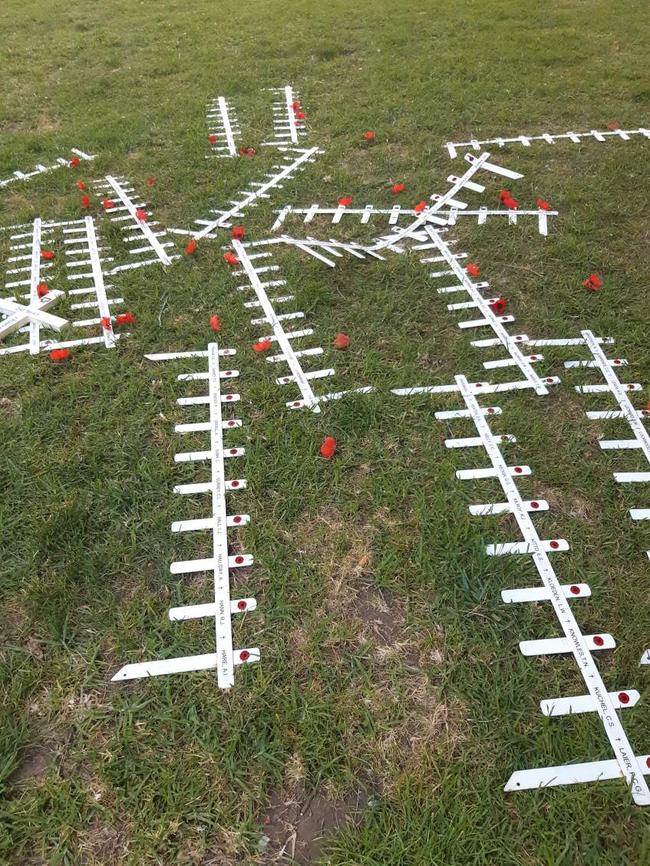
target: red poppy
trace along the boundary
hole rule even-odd
[[[156,181],[154,177],[153,176],[149,176],[146,180],[146,182],[147,186],[152,187],[155,185]]]
[[[272,347],[272,341],[267,338],[254,343],[252,348],[254,352],[259,353],[267,351]]]
[[[73,156],[70,160],[69,166],[73,168],[79,166],[81,161],[79,157],[77,156]]]
[[[231,231],[231,238],[241,241],[245,235],[245,231],[243,226],[234,226]]]
[[[136,320],[135,315],[131,312],[126,312],[116,316],[115,321],[116,325],[120,326],[128,324],[135,324]]]
[[[185,248],[185,253],[189,255],[194,254],[196,250],[198,245],[196,239],[192,239],[186,244]]]
[[[83,191],[87,189],[85,182],[78,180],[75,185],[81,191]]]
[[[65,348],[60,349],[55,349],[50,352],[50,359],[56,362],[63,361],[67,360],[70,356],[70,350]]]
[[[142,209],[137,208],[139,209],[136,209],[136,218],[141,221],[147,221],[148,217],[148,214]]]
[[[212,315],[210,319],[210,325],[211,329],[215,332],[219,332],[221,329],[220,317],[216,315]]]
[[[603,285],[601,278],[596,274],[592,272],[583,282],[583,286],[592,292],[598,291]]]
[[[304,112],[300,111],[295,111],[295,118],[299,120],[302,120],[306,117],[305,116]]]
[[[55,254],[53,251],[46,249],[42,249],[40,253],[41,258],[47,260],[52,260],[55,258]]]
[[[216,143],[218,140],[218,136],[214,133],[209,133],[207,137],[209,142],[212,144]]]
[[[111,327],[111,318],[109,317],[102,317],[100,320],[100,324],[103,329],[108,331]]]
[[[102,204],[105,210],[109,210],[114,208],[115,204],[112,200],[108,199],[103,199]]]
[[[423,212],[426,208],[427,206],[426,201],[422,200],[420,202],[416,204],[413,208],[414,212],[419,213]]]
[[[404,191],[405,187],[404,183],[398,182],[400,183],[395,183],[391,188],[391,193],[396,194],[400,193]]]
[[[299,100],[294,100],[292,104],[292,108],[294,111],[299,110],[300,110],[301,106],[301,104]]]
[[[341,206],[348,206],[353,203],[351,202],[353,201],[352,197],[348,196],[345,196],[338,199],[338,204]]]
[[[239,156],[245,156],[252,157],[256,155],[256,149],[252,147],[239,147]]]
[[[333,343],[333,347],[340,350],[345,349],[350,345],[350,338],[346,335],[342,333],[336,333]]]
[[[614,131],[620,129],[621,127],[620,123],[618,121],[614,121],[607,124],[607,129],[611,131]]]
[[[90,198],[88,195],[84,195],[81,200],[82,208],[87,209],[90,205]]]
[[[539,198],[536,201],[536,203],[538,208],[543,210],[547,210],[547,211],[551,209],[551,206],[546,200]]]
[[[469,262],[465,268],[466,272],[473,277],[478,277],[481,272],[479,266],[474,263]]]
[[[501,190],[499,194],[499,199],[501,203],[504,203],[505,199],[512,197],[510,191],[506,190]]]
[[[239,261],[235,254],[228,250],[223,256],[223,260],[230,265],[234,266],[239,263]]]
[[[505,197],[502,202],[506,208],[514,210],[518,209],[518,202],[511,197]]]
[[[335,438],[331,436],[327,436],[323,441],[319,449],[320,455],[326,459],[331,459],[334,455],[336,451],[337,447],[337,443]]]
[[[506,308],[507,302],[505,298],[501,297],[489,304],[489,305],[492,310],[496,315],[500,316],[504,314]]]
[[[48,294],[49,290],[49,286],[44,282],[39,282],[36,288],[38,297],[41,298]]]
[[[375,140],[375,132],[373,131],[365,131],[362,136],[363,139],[367,141],[371,141]]]

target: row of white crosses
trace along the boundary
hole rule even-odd
[[[180,382],[202,382],[207,384],[207,394],[178,398],[178,404],[184,407],[207,406],[209,414],[207,421],[176,424],[175,431],[184,436],[209,435],[209,447],[205,450],[179,452],[174,456],[177,463],[194,463],[209,467],[210,480],[177,485],[173,492],[183,496],[210,497],[208,517],[173,522],[171,530],[176,533],[205,533],[211,536],[211,548],[209,557],[171,563],[170,572],[176,575],[208,573],[212,576],[212,599],[203,603],[170,608],[169,620],[180,621],[209,618],[214,621],[215,633],[214,652],[126,664],[113,677],[113,682],[182,672],[216,670],[218,688],[229,689],[234,683],[234,671],[237,666],[258,661],[261,653],[257,647],[233,649],[232,616],[256,610],[255,598],[232,598],[230,576],[231,570],[248,567],[253,564],[253,557],[247,554],[232,554],[229,549],[228,529],[243,527],[250,522],[249,514],[229,513],[228,503],[233,495],[246,488],[246,479],[226,479],[226,467],[245,455],[245,449],[224,444],[229,431],[241,428],[242,420],[222,415],[224,407],[239,402],[239,394],[222,391],[222,383],[238,378],[238,370],[221,370],[220,357],[235,355],[234,349],[220,349],[216,343],[210,343],[206,351],[174,352],[144,356],[150,361],[181,360],[199,358],[207,362],[207,370],[182,374],[177,377]]]
[[[506,501],[471,505],[470,514],[483,517],[506,514],[513,516],[523,540],[489,544],[485,547],[488,556],[517,555],[531,557],[542,585],[504,590],[501,594],[505,603],[551,602],[562,636],[520,641],[519,647],[522,654],[529,657],[572,654],[585,683],[586,694],[545,698],[539,703],[542,714],[549,716],[560,716],[578,713],[598,713],[613,754],[611,759],[519,770],[512,774],[505,787],[506,792],[611,779],[624,778],[630,789],[634,802],[640,805],[650,805],[650,792],[643,775],[650,773],[650,756],[636,754],[629,741],[617,711],[633,707],[641,695],[634,689],[607,690],[593,657],[593,653],[612,649],[617,645],[612,635],[604,632],[583,635],[572,609],[573,602],[592,595],[588,584],[562,584],[549,555],[570,549],[565,539],[542,539],[535,527],[531,515],[548,510],[548,503],[541,499],[523,499],[515,480],[531,474],[530,467],[506,462],[501,446],[514,444],[514,436],[494,434],[487,419],[502,414],[498,406],[481,407],[477,399],[477,393],[464,376],[457,376],[453,390],[462,397],[464,408],[435,413],[440,421],[472,420],[477,436],[446,439],[446,447],[457,449],[484,449],[489,464],[486,468],[459,470],[456,474],[459,480],[495,479],[500,485]]]
[[[54,162],[48,165],[38,164],[32,169],[28,171],[22,171],[18,170],[8,177],[0,180],[0,189],[20,181],[27,181],[37,176],[57,170],[66,167],[71,167],[70,157],[66,158],[58,157]],[[95,159],[95,155],[89,154],[76,148],[72,148],[70,152],[80,161],[91,161]]]
[[[610,130],[591,130],[587,132],[577,133],[571,131],[560,133],[543,133],[539,135],[522,135],[511,137],[498,137],[485,140],[471,139],[465,142],[447,142],[445,146],[451,158],[455,158],[460,150],[470,148],[476,151],[483,150],[485,146],[495,145],[502,147],[511,144],[519,144],[525,147],[530,147],[533,142],[543,142],[549,144],[555,144],[559,141],[567,140],[575,144],[579,144],[587,139],[603,143],[609,140],[628,141],[634,136],[641,136],[646,139],[650,139],[650,129],[644,128],[625,130],[619,128]]]
[[[205,157],[229,158],[238,157],[237,139],[241,134],[238,120],[232,104],[223,96],[219,96],[208,105],[207,117],[208,125],[208,137],[212,152]]]

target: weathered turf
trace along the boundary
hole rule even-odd
[[[647,814],[631,806],[622,783],[504,796],[502,785],[513,769],[611,756],[596,718],[543,719],[538,700],[584,691],[571,659],[523,659],[516,640],[558,634],[547,607],[503,607],[499,590],[536,579],[529,564],[485,557],[485,542],[514,540],[511,523],[469,517],[466,506],[498,494],[494,486],[456,480],[453,472],[482,459],[444,449],[445,434],[470,435],[470,425],[436,423],[432,412],[455,401],[389,397],[389,387],[486,377],[482,360],[415,258],[393,257],[383,263],[344,262],[333,272],[289,253],[277,255],[303,310],[325,347],[340,329],[351,335],[350,350],[330,358],[340,387],[375,384],[378,394],[327,406],[322,416],[284,412],[285,396],[249,345],[260,334],[251,327],[217,244],[202,244],[196,258],[123,276],[119,288],[139,322],[117,352],[78,351],[67,366],[55,369],[46,357],[5,359],[1,365],[0,574],[3,603],[0,859],[11,866],[26,864],[249,864],[278,852],[257,853],[270,800],[317,796],[342,804],[361,793],[370,802],[357,824],[328,837],[321,862],[344,866],[619,866],[650,862]],[[276,204],[330,203],[347,193],[359,204],[391,205],[390,182],[404,180],[403,205],[442,190],[464,163],[448,161],[442,142],[476,136],[648,124],[648,6],[642,2],[438,2],[306,2],[97,4],[6,0],[0,13],[3,36],[0,177],[77,146],[100,155],[85,179],[110,171],[128,175],[140,190],[151,173],[158,182],[147,194],[160,221],[181,226],[224,201],[273,162],[263,151],[254,160],[206,161],[205,103],[220,92],[236,101],[246,143],[254,146],[270,133],[267,87],[292,82],[301,90],[312,137],[327,153],[245,222],[249,237],[266,233]],[[511,189],[524,207],[541,194],[562,212],[545,240],[529,225],[458,226],[461,243],[508,302],[521,330],[535,336],[572,336],[584,327],[617,337],[616,353],[630,360],[629,380],[647,383],[647,142],[517,147],[499,157],[526,176]],[[535,470],[521,486],[553,504],[538,525],[571,541],[572,551],[556,558],[563,581],[589,581],[594,596],[574,606],[584,630],[611,630],[620,646],[600,662],[610,688],[638,687],[645,698],[623,717],[637,752],[649,752],[647,675],[636,663],[648,643],[648,529],[631,523],[626,509],[645,503],[643,490],[615,487],[612,470],[636,467],[635,456],[598,449],[603,424],[586,421],[584,410],[609,404],[572,391],[587,375],[560,369],[571,353],[547,352],[543,368],[565,380],[548,398],[506,394],[495,429],[519,438],[506,452]],[[236,627],[243,645],[260,644],[263,663],[239,672],[231,694],[219,693],[206,673],[110,687],[110,676],[124,661],[210,651],[212,625],[167,623],[169,604],[209,600],[209,584],[171,578],[168,563],[206,549],[199,538],[171,537],[169,522],[204,511],[173,497],[179,365],[153,367],[142,360],[144,351],[204,346],[215,311],[223,321],[222,343],[238,349],[243,428],[249,489],[235,501],[253,520],[240,539],[257,564],[236,582],[260,607]],[[0,193],[0,223],[78,214],[79,200],[70,172],[62,171]],[[331,463],[317,459],[318,445],[327,433],[337,437],[341,451]],[[606,280],[601,294],[585,293],[580,281],[594,269]],[[474,203],[497,206],[498,179]],[[310,232],[326,238],[335,229],[314,223]],[[366,128],[378,134],[371,148],[360,142]]]

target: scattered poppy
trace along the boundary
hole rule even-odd
[[[132,312],[126,312],[116,316],[115,321],[116,325],[120,326],[128,324],[135,324],[136,318]]]
[[[583,286],[592,292],[598,291],[603,285],[601,278],[596,274],[592,272],[583,282]]]
[[[271,348],[272,344],[270,339],[266,338],[255,343],[252,348],[254,352],[259,353],[267,351]]]
[[[299,110],[300,110],[301,106],[301,104],[299,100],[294,100],[292,104],[292,108],[294,111]]]
[[[192,239],[186,244],[185,248],[185,253],[189,255],[194,254],[196,250],[198,245],[196,239]]]
[[[331,459],[334,455],[336,451],[337,447],[337,443],[335,438],[331,436],[327,436],[323,441],[319,449],[320,455],[326,459]]]
[[[426,208],[426,201],[423,200],[418,203],[413,208],[414,212],[419,213],[423,212]]]
[[[504,314],[506,308],[507,302],[505,298],[501,297],[489,304],[489,305],[492,310],[496,315],[500,316]]]
[[[399,182],[401,183],[396,183],[391,187],[391,191],[393,194],[397,194],[403,192],[405,188],[405,187],[404,183]]]
[[[55,349],[50,352],[50,359],[56,362],[63,361],[67,360],[70,356],[70,350],[65,348],[60,349]]]
[[[109,210],[114,208],[115,204],[112,200],[108,199],[103,199],[102,204],[105,210]]]
[[[223,260],[230,265],[235,265],[239,263],[239,261],[235,254],[228,250],[223,256]]]
[[[209,142],[212,144],[216,143],[218,140],[218,136],[214,133],[209,133],[207,137]]]
[[[49,290],[49,286],[44,282],[38,282],[36,289],[38,298],[41,298],[48,294]]]
[[[149,176],[146,180],[146,182],[147,186],[152,187],[155,185],[156,181],[154,177],[153,176]]]
[[[502,202],[506,208],[513,210],[518,209],[518,202],[514,199],[509,196],[502,200]]]
[[[469,262],[465,269],[468,274],[473,277],[478,277],[481,272],[479,266],[474,263]]]
[[[245,235],[245,231],[243,226],[234,226],[231,231],[231,236],[233,239],[241,241]]]
[[[239,147],[239,156],[245,156],[252,157],[256,155],[256,149],[252,147]]]
[[[295,114],[295,118],[301,120],[302,120],[306,117],[305,116],[304,112],[300,111],[296,111]]]
[[[506,190],[501,190],[499,194],[499,199],[501,203],[504,203],[505,199],[512,197],[510,191]]]
[[[81,191],[83,191],[87,189],[85,182],[78,180],[75,185]]]
[[[41,258],[47,260],[51,260],[55,258],[55,254],[53,251],[46,249],[42,249],[40,253]]]
[[[210,319],[210,325],[211,329],[215,332],[219,332],[221,329],[220,317],[216,315],[212,315]]]
[[[546,200],[539,198],[536,201],[536,203],[538,208],[544,210],[551,210],[551,206]]]
[[[100,319],[100,323],[101,327],[105,330],[107,330],[111,329],[111,318],[107,316],[108,317],[103,317]]]
[[[614,121],[607,124],[607,129],[610,131],[614,131],[620,129],[621,127],[620,123],[616,121]]]
[[[375,140],[375,132],[373,131],[365,131],[362,136],[362,138],[366,141],[371,141]]]
[[[142,209],[137,208],[139,209],[136,209],[136,216],[138,220],[143,221],[147,221],[148,217],[148,214]]]
[[[81,161],[79,157],[77,156],[73,156],[70,161],[69,165],[73,168],[79,166]]]
[[[348,196],[345,196],[338,199],[338,204],[341,206],[348,206],[353,203],[351,202],[353,201],[352,197]]]
[[[90,198],[88,195],[84,195],[81,200],[82,208],[87,209],[90,205]]]
[[[342,333],[336,333],[333,343],[333,347],[336,349],[343,349],[347,348],[350,344],[350,338],[346,335]]]

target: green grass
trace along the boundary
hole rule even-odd
[[[444,449],[444,435],[471,435],[471,425],[436,423],[432,412],[454,400],[389,397],[390,387],[450,381],[456,372],[483,379],[482,360],[414,257],[392,257],[384,263],[344,262],[333,272],[288,252],[276,256],[318,339],[326,348],[339,329],[352,337],[348,352],[326,354],[340,388],[374,383],[377,394],[328,405],[321,416],[284,411],[285,396],[250,346],[256,336],[216,244],[205,243],[193,260],[123,275],[118,286],[139,322],[116,352],[80,350],[66,367],[18,356],[2,362],[0,505],[2,641],[0,740],[0,861],[15,866],[254,864],[270,798],[346,798],[363,790],[371,802],[360,824],[330,836],[318,862],[341,866],[611,866],[650,863],[648,819],[618,782],[506,796],[501,788],[513,769],[610,757],[601,724],[594,717],[543,719],[539,699],[584,691],[572,659],[523,659],[516,640],[558,634],[547,606],[503,607],[499,590],[537,581],[530,564],[485,557],[485,542],[513,540],[511,524],[469,517],[466,506],[498,495],[495,486],[455,480],[454,472],[483,458]],[[109,171],[130,176],[164,224],[185,225],[264,172],[273,157],[262,151],[254,160],[206,161],[205,103],[221,92],[236,102],[247,145],[270,135],[267,87],[293,82],[301,91],[313,141],[327,152],[245,221],[249,237],[264,236],[279,204],[332,203],[347,193],[359,204],[391,205],[390,181],[405,181],[404,205],[442,190],[463,163],[448,161],[443,142],[502,134],[648,125],[648,4],[556,1],[539,6],[503,0],[426,3],[382,2],[131,3],[6,2],[0,12],[3,37],[0,178],[77,146],[99,155],[87,179]],[[459,225],[457,236],[517,318],[515,329],[536,336],[575,335],[583,326],[617,338],[616,353],[631,360],[630,380],[647,383],[647,142],[515,147],[500,158],[526,176],[510,187],[524,207],[541,195],[562,212],[545,240],[529,224]],[[572,392],[585,373],[561,370],[567,354],[549,351],[543,369],[564,379],[547,399],[524,393],[502,396],[504,415],[493,428],[519,436],[507,453],[535,470],[519,487],[552,500],[552,511],[537,518],[540,532],[567,537],[573,549],[555,560],[563,581],[589,581],[594,595],[574,607],[583,629],[612,631],[620,646],[599,661],[609,687],[639,687],[643,700],[623,718],[637,753],[649,752],[647,675],[637,662],[648,643],[647,527],[630,522],[626,509],[643,503],[643,491],[614,486],[612,471],[637,466],[634,454],[600,452],[596,438],[626,436],[625,428],[586,421],[584,410],[606,402]],[[214,311],[223,318],[222,344],[238,348],[244,443],[249,487],[235,502],[253,518],[240,540],[257,562],[235,585],[258,599],[258,610],[237,624],[237,639],[262,648],[262,664],[239,671],[231,693],[218,692],[210,675],[196,674],[111,686],[110,676],[125,661],[211,651],[211,623],[167,623],[169,605],[209,599],[207,583],[173,580],[167,564],[205,550],[201,539],[170,537],[170,521],[203,513],[201,504],[179,503],[170,490],[182,477],[174,463],[178,364],[154,367],[143,360],[144,351],[204,347]],[[79,196],[65,170],[0,193],[0,223],[78,214]],[[317,459],[318,445],[330,433],[340,442],[334,462]],[[382,606],[381,591],[391,625],[383,639],[368,621]],[[605,277],[604,291],[588,295],[580,281],[594,269]],[[495,203],[501,185],[495,177],[475,205]],[[335,228],[313,223],[311,233],[326,238]],[[378,134],[372,148],[359,140],[367,128]]]

